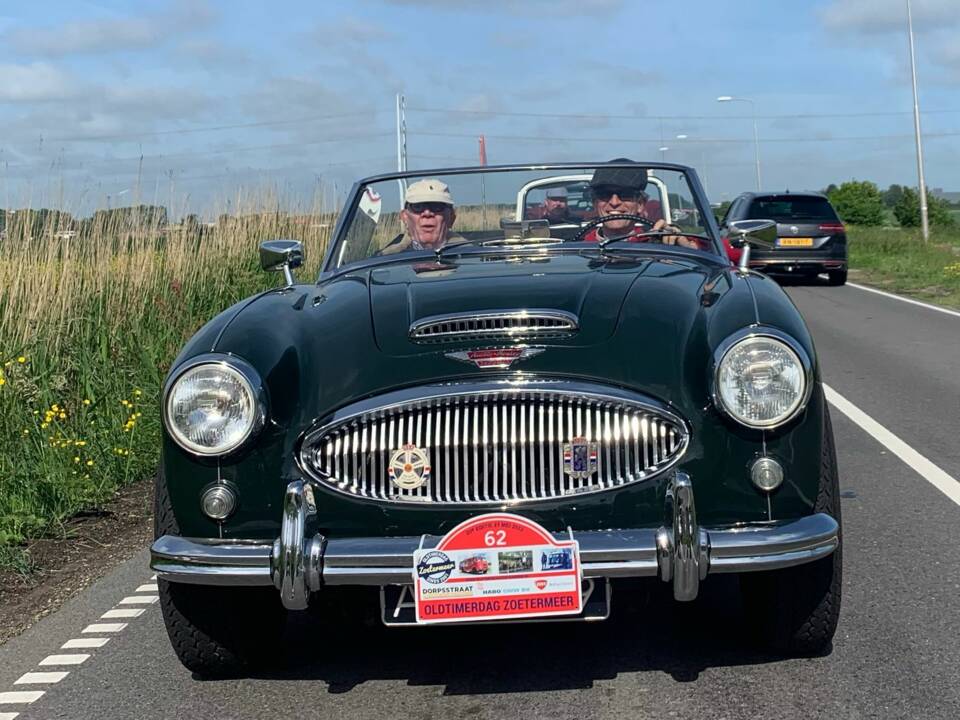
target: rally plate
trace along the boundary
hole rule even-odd
[[[493,624],[531,622],[598,621],[606,620],[610,616],[612,588],[608,579],[599,579],[587,578],[582,581],[581,592],[583,609],[580,614],[563,616],[477,621],[468,624]],[[381,618],[385,626],[423,626],[417,619],[412,585],[393,585],[380,587]]]

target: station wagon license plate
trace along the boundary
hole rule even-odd
[[[813,237],[791,237],[789,238],[778,238],[778,247],[813,247]]]

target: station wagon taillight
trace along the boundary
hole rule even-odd
[[[824,223],[819,226],[819,231],[825,234],[837,234],[845,232],[845,226],[841,223]]]

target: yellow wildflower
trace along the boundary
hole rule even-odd
[[[41,429],[44,429],[48,427],[49,423],[48,422],[44,422],[42,423],[41,424]]]
[[[139,397],[142,393],[141,390],[137,389],[136,388],[133,392],[134,396],[135,396]]]
[[[85,399],[82,401],[84,405],[90,405],[91,403],[92,402],[88,399]]]
[[[29,430],[27,429],[23,429],[22,433],[23,435],[27,435],[29,434]]]
[[[78,440],[73,443],[77,446],[84,447],[87,443],[86,441]]]
[[[61,419],[66,419],[67,416],[66,413],[61,411],[58,416],[60,420]]]
[[[58,412],[60,409],[58,404],[53,404],[50,409],[54,412]]]
[[[2,377],[0,377],[0,386],[6,384],[6,380]]]
[[[94,461],[92,460],[87,460],[86,465],[88,466],[92,466],[94,465]]]
[[[25,363],[26,361],[26,357],[22,356],[20,356],[17,358],[17,362],[21,364]]]
[[[79,456],[74,456],[73,460],[75,463],[79,463],[81,459]]]

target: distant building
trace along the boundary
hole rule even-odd
[[[960,204],[960,192],[953,191],[949,192],[944,191],[942,188],[933,188],[930,192],[931,195],[935,197],[946,201],[952,204]]]

